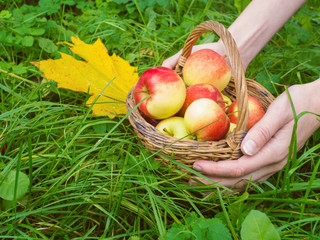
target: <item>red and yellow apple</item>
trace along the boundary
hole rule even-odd
[[[189,86],[200,83],[208,83],[214,85],[221,92],[228,84],[231,78],[231,70],[229,66],[223,57],[214,51],[210,49],[202,49],[191,54],[187,59],[184,65],[183,70],[183,78],[187,86]]]
[[[192,137],[188,132],[186,128],[184,118],[182,117],[177,116],[173,116],[166,119],[161,120],[157,125],[156,128],[157,129],[161,132],[167,135],[180,139],[182,138],[191,139]]]
[[[214,100],[206,98],[202,98],[196,100],[190,104],[186,111],[184,116],[186,128],[187,128],[188,132],[196,137],[198,141],[217,141],[223,138],[227,134],[230,125],[230,121],[225,112]]]
[[[248,96],[248,103],[249,113],[247,129],[249,130],[254,125],[264,116],[265,112],[262,105],[257,98],[256,98],[252,96]],[[231,123],[237,124],[238,115],[238,112],[237,101],[235,100],[229,107],[227,113],[229,117]]]
[[[206,83],[201,83],[193,85],[192,85],[186,88],[186,98],[184,103],[182,107],[178,113],[179,116],[184,116],[186,110],[191,103],[196,100],[202,98],[208,98],[214,100],[216,103],[219,99],[223,99],[222,95],[216,87],[210,84]],[[222,103],[218,103],[222,108],[224,106],[224,102],[220,102]]]
[[[135,86],[133,90],[133,94],[136,104],[140,103],[139,108],[142,113],[147,116],[154,119],[164,119],[170,117],[174,115],[179,111],[183,104],[185,100],[186,96],[186,87],[184,82],[180,76],[176,72],[171,69],[163,67],[154,67],[143,72]]]

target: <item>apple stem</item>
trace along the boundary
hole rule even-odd
[[[169,135],[170,136],[174,136],[166,129],[168,128],[163,128],[163,131]]]
[[[163,128],[163,131],[167,133],[168,133],[168,130],[165,128]]]

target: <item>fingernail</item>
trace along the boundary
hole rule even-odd
[[[249,139],[250,140],[246,141],[243,147],[244,152],[245,154],[250,156],[254,155],[257,151],[257,147],[255,142],[253,140]]]
[[[195,166],[194,164],[193,169],[199,172],[203,171],[202,170],[202,168],[196,165]]]

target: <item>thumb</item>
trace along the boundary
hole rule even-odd
[[[286,109],[284,110],[283,104],[276,99],[269,107],[265,114],[248,132],[241,144],[241,149],[244,154],[251,156],[258,152],[274,135],[280,129],[287,123],[290,121],[290,110]]]

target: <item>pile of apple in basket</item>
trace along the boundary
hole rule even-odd
[[[214,51],[209,49],[204,49],[193,53],[187,59],[183,68],[183,80],[174,70],[163,67],[156,67],[146,70],[140,77],[133,90],[133,94],[136,104],[140,103],[139,108],[147,122],[151,124],[164,134],[180,139],[184,138],[202,141],[217,141],[226,137],[235,127],[237,122],[238,112],[236,100],[232,101],[229,97],[221,93],[223,89],[227,86],[231,78],[231,71],[229,66],[223,57]],[[250,129],[255,123],[261,119],[265,112],[262,105],[256,97],[248,96],[248,105],[249,113],[247,129]]]

